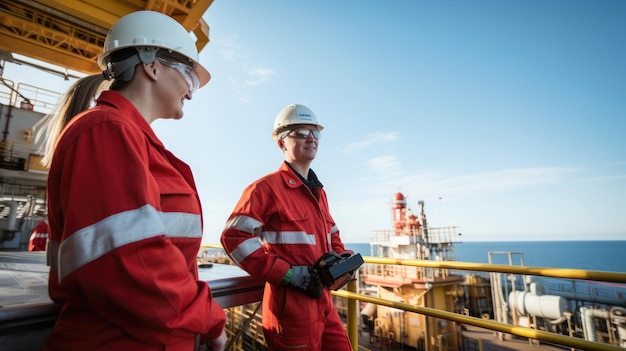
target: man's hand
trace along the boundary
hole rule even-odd
[[[308,296],[313,298],[318,299],[322,296],[322,291],[323,287],[321,281],[317,272],[313,267],[309,266],[291,266],[292,274],[290,284],[303,292]]]

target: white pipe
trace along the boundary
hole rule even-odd
[[[536,295],[529,292],[519,291],[512,291],[509,295],[509,301],[510,309],[518,312],[522,315],[531,315],[537,317],[545,318],[554,320],[562,318],[564,312],[568,312],[568,305],[566,299],[560,296],[552,295]]]
[[[554,320],[549,321],[551,324],[556,325],[560,324],[566,321],[567,319],[567,317],[566,316],[562,316],[561,318]]]
[[[594,318],[598,318],[609,319],[609,311],[602,309],[598,309],[583,307],[580,308],[584,336],[585,340],[597,342],[595,323],[594,322]]]

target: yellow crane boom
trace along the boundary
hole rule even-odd
[[[80,72],[91,74],[100,72],[96,60],[101,51],[107,32],[119,18],[129,13],[140,10],[153,10],[169,15],[180,23],[189,31],[193,31],[196,38],[196,46],[200,52],[209,41],[209,27],[201,17],[214,0],[46,0],[42,1],[26,0],[0,0],[0,50],[18,54]]]

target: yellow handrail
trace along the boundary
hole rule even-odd
[[[205,248],[218,249],[223,249],[222,245],[218,244],[201,244],[201,248]]]
[[[420,307],[373,297],[344,290],[339,290],[331,292],[336,296],[382,305],[425,315],[480,327],[538,340],[550,342],[566,346],[574,347],[582,350],[599,351],[624,351],[624,348],[607,344],[599,343],[530,328],[516,326],[483,319],[440,310],[426,307]],[[353,316],[349,315],[349,319],[348,326],[352,324],[356,325],[356,320],[350,323]],[[351,334],[349,333],[352,343],[358,345],[358,338],[354,341]]]
[[[356,301],[368,302],[434,317],[444,319],[523,337],[591,351],[621,351],[625,349],[618,346],[590,341],[569,336],[477,318],[427,307],[421,307],[355,293],[357,284],[353,281],[348,284],[347,290],[332,291],[334,295],[348,299],[348,335],[355,351],[358,349],[358,315],[356,307]],[[365,263],[372,264],[395,265],[471,271],[496,272],[572,279],[626,283],[626,273],[618,272],[597,271],[526,266],[517,266],[449,261],[441,261],[387,258],[363,256]],[[222,245],[210,244],[203,244],[202,248],[222,249]]]
[[[452,261],[442,261],[403,259],[384,258],[367,256],[363,258],[366,263],[410,266],[436,268],[473,271],[495,272],[563,278],[611,282],[626,283],[626,273],[602,271],[596,271],[573,269],[553,268],[526,266],[516,266],[493,264],[485,264],[464,262]]]

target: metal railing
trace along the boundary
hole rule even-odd
[[[623,351],[623,348],[609,344],[590,341],[574,337],[536,329],[508,324],[436,309],[427,307],[420,307],[400,302],[396,302],[356,293],[357,285],[356,281],[352,281],[347,286],[346,290],[333,291],[333,295],[347,299],[347,331],[355,351],[359,348],[358,339],[359,311],[357,305],[358,301],[376,304],[447,320],[505,333],[512,335],[584,350],[599,351]],[[400,259],[365,256],[364,260],[366,264],[383,265],[389,270],[389,266],[397,267],[416,267],[449,270],[479,272],[493,272],[559,278],[620,283],[626,283],[626,273],[614,272],[527,266],[516,266],[449,261],[416,260],[410,259]],[[221,245],[203,245],[203,248],[221,249]]]
[[[359,348],[358,330],[359,326],[358,301],[376,304],[427,316],[442,319],[521,337],[583,350],[600,351],[624,351],[624,348],[605,343],[601,343],[541,330],[513,325],[428,307],[421,307],[408,304],[356,293],[357,281],[351,281],[345,290],[334,291],[332,295],[347,299],[347,332],[355,351]],[[436,268],[472,271],[495,272],[611,282],[626,283],[626,273],[538,267],[513,266],[459,262],[392,259],[365,256],[364,261],[368,264],[377,264]],[[225,308],[258,303],[261,299],[264,283],[244,275],[233,278],[215,279],[216,271],[210,273],[211,279],[207,279],[216,301]],[[0,309],[0,331],[31,330],[33,325],[42,325],[43,334],[53,325],[58,308],[52,302],[31,306],[19,306]],[[202,245],[203,249],[207,248],[222,249],[219,245]],[[1,334],[0,341],[7,339],[9,334]],[[42,317],[48,322],[41,324]],[[204,277],[201,271],[200,278]]]
[[[391,301],[360,294],[353,292],[349,287],[347,291],[341,290],[332,292],[334,295],[346,298],[350,300],[368,302],[381,305],[438,318],[479,327],[532,339],[573,347],[583,350],[598,351],[624,351],[624,348],[607,344],[594,342],[549,332],[492,321],[426,307],[420,307],[411,305],[404,303]],[[353,350],[358,350],[358,322],[355,312],[348,310],[348,334],[353,344]]]
[[[513,266],[497,264],[486,264],[452,261],[415,260],[374,257],[364,257],[365,263],[392,265],[396,265],[420,267],[445,269],[470,271],[494,272],[527,275],[573,279],[626,283],[626,273],[617,272],[597,271],[574,269],[524,266]]]
[[[11,80],[0,77],[0,104],[9,105],[21,108],[33,110],[38,112],[47,113],[52,110],[60,98],[62,94],[57,92],[32,85],[22,83],[16,84]]]
[[[455,243],[459,241],[459,227],[452,226],[450,227],[428,227],[427,231],[428,235],[428,244]],[[371,238],[371,242],[376,243],[381,243],[390,242],[391,238],[398,237],[398,232],[394,230],[374,230]],[[416,228],[414,229],[404,229],[402,233],[403,236],[416,237],[414,238],[420,237],[422,233],[422,229]]]
[[[598,351],[622,351],[625,349],[618,346],[590,341],[568,336],[526,327],[516,326],[431,308],[415,306],[400,302],[396,302],[356,293],[356,283],[351,282],[345,290],[334,291],[333,294],[355,302],[359,301],[373,303],[407,311],[496,331],[527,338],[572,347],[583,350]],[[364,257],[365,263],[376,264],[393,265],[474,271],[509,273],[550,277],[626,283],[626,273],[538,267],[485,264],[462,262],[437,261],[383,258],[378,257]],[[356,307],[350,308],[351,304],[348,304],[348,332],[355,351],[358,349],[358,321]]]

